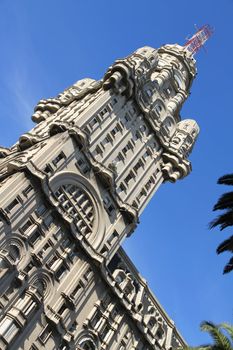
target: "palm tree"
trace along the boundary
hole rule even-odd
[[[200,327],[202,331],[204,331],[208,332],[213,340],[213,344],[209,344],[191,348],[192,347],[188,347],[182,350],[233,350],[233,325],[228,324],[226,323],[222,323],[219,325],[217,325],[211,322],[203,321],[205,322],[202,322]]]
[[[227,192],[222,195],[214,206],[213,211],[219,210],[223,210],[225,211],[210,223],[210,228],[215,228],[213,227],[219,226],[221,230],[233,225],[233,192]],[[227,251],[233,253],[233,235],[228,239],[227,239],[220,244],[217,248],[217,254]],[[223,176],[218,179],[218,184],[231,185],[233,186],[233,174],[229,174]],[[224,268],[223,273],[227,273],[233,270],[233,255],[227,264]]]

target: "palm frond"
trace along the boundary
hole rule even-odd
[[[220,215],[210,223],[210,229],[211,229],[219,225],[220,226],[220,230],[222,230],[229,226],[233,226],[233,210],[228,210],[227,212],[221,215]]]
[[[228,209],[232,209],[233,207],[233,192],[228,192],[226,193],[225,193],[219,198],[217,202],[214,206],[213,211],[218,210]]]
[[[218,246],[216,251],[218,255],[219,254],[223,252],[228,251],[233,252],[233,234],[230,238],[224,241]]]
[[[229,324],[224,322],[225,323],[222,323],[220,324],[220,328],[224,329],[229,335],[231,339],[231,340],[233,344],[233,325]]]
[[[217,182],[218,184],[233,185],[233,174],[227,174],[219,178]]]
[[[231,272],[233,269],[233,257],[232,257],[224,268],[223,273],[224,274]]]
[[[208,332],[213,339],[214,341],[214,346],[219,350],[232,350],[231,343],[227,337],[222,333],[219,326],[214,324],[214,323],[207,321],[201,323],[201,330]]]

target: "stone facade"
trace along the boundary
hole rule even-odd
[[[0,260],[1,267],[0,304],[1,311],[0,324],[0,349],[25,350],[51,349],[116,350],[167,350],[183,346],[185,342],[140,275],[121,247],[122,241],[133,233],[143,210],[160,185],[166,181],[174,182],[189,174],[191,167],[188,157],[199,131],[196,121],[188,119],[181,121],[179,112],[188,94],[196,72],[194,58],[183,47],[176,45],[166,45],[157,50],[149,47],[143,47],[124,59],[117,60],[108,70],[101,81],[85,79],[79,81],[56,97],[39,101],[32,118],[37,125],[29,132],[21,136],[17,143],[10,148],[0,148]]]

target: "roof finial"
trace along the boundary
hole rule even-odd
[[[207,24],[198,29],[196,33],[185,43],[184,48],[188,51],[193,55],[199,51],[199,50],[213,33],[213,28],[209,27],[211,26]]]

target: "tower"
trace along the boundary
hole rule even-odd
[[[0,349],[23,350],[53,349],[114,350],[133,349],[141,350],[177,348],[186,344],[177,330],[121,247],[121,242],[135,231],[140,215],[152,196],[163,182],[181,179],[189,174],[191,166],[187,157],[191,151],[199,131],[197,123],[190,119],[181,120],[179,112],[189,93],[191,85],[196,73],[195,62],[191,51],[179,45],[166,45],[158,49],[143,47],[124,59],[117,60],[107,71],[103,80],[82,79],[56,97],[39,101],[32,118],[37,125],[29,132],[21,136],[11,148],[0,148],[0,261],[1,265],[0,306]]]

